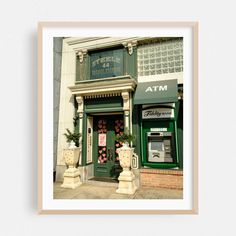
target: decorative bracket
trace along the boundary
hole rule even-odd
[[[128,110],[130,109],[129,102],[129,92],[122,92],[123,104],[123,110],[127,111]]]
[[[78,108],[77,112],[79,113],[79,117],[82,118],[83,116],[83,111],[84,113],[83,109],[84,105],[83,97],[81,96],[76,96],[76,100],[78,104]]]
[[[130,54],[131,56],[133,52],[133,48],[137,46],[137,40],[134,40],[129,42],[125,42],[124,41],[123,46],[128,49],[129,56]]]
[[[76,53],[79,58],[80,63],[83,63],[85,57],[87,53],[87,49],[81,49],[83,50],[78,50]]]

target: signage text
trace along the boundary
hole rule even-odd
[[[157,118],[155,119],[162,118],[174,118],[174,109],[168,108],[152,108],[154,109],[143,110],[142,113],[142,118],[145,119],[150,119]]]
[[[163,86],[151,86],[147,87],[145,91],[146,93],[149,92],[165,91],[169,90],[168,89],[168,86],[166,85]]]

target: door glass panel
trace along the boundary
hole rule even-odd
[[[115,148],[115,159],[112,161],[119,163],[119,158],[117,149],[121,147],[122,146],[122,142],[117,141],[114,141],[114,146],[107,150],[107,119],[99,119],[97,123],[98,133],[98,157],[97,162],[100,164],[104,164],[108,162],[109,161],[109,156],[111,157],[112,155],[112,149],[114,150]],[[124,131],[124,124],[122,119],[117,119],[113,121],[112,128],[114,131],[115,136],[120,135],[122,135]],[[114,139],[115,140],[115,137],[113,137]],[[110,158],[110,159],[114,159],[112,158]],[[108,150],[108,155],[107,153]],[[110,154],[109,152],[110,150]]]
[[[123,120],[119,119],[115,120],[115,125],[114,127],[116,137],[118,135],[122,135],[124,131],[124,125]],[[122,146],[122,142],[115,141],[115,162],[119,162],[119,158],[117,149],[121,147]]]
[[[95,166],[94,169],[94,175],[98,177],[109,177],[117,179],[121,171],[117,149],[121,147],[122,143],[115,140],[116,136],[123,134],[124,130],[124,123],[122,115],[109,115],[105,116],[98,116],[93,119],[94,140],[93,147],[94,153],[94,158],[93,158]]]
[[[98,128],[98,163],[102,164],[107,162],[106,147],[106,142],[107,126],[107,121],[104,119],[99,119],[97,124]]]

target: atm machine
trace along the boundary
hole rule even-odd
[[[172,141],[172,132],[147,132],[147,142],[148,148],[147,146],[148,151],[147,156],[148,162],[173,162],[173,158]]]

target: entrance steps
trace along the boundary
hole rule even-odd
[[[106,187],[104,186],[111,187],[118,187],[118,180],[109,178],[95,177],[94,177],[90,179],[85,183],[97,186],[102,186]]]

